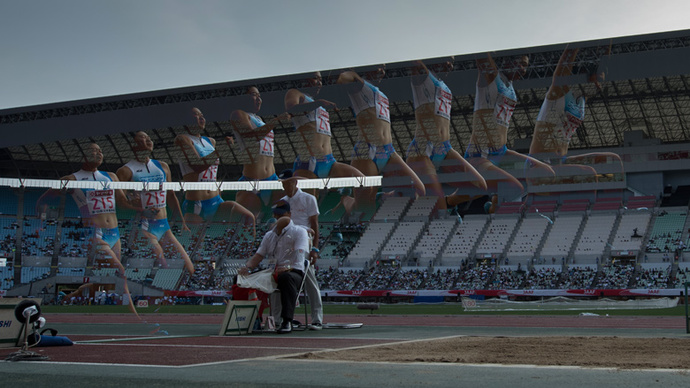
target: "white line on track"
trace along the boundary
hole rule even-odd
[[[310,359],[286,359],[280,356],[272,357],[277,361],[304,362],[341,363],[360,363],[390,365],[422,365],[445,366],[453,365],[458,366],[475,367],[500,368],[533,369],[532,368],[562,370],[594,370],[624,372],[630,371],[641,372],[662,372],[667,373],[690,374],[690,369],[646,368],[639,368],[635,369],[631,368],[601,367],[574,366],[562,365],[541,365],[519,364],[502,364],[488,363],[484,364],[468,363],[438,362],[411,362],[405,361],[401,362],[385,361],[365,361],[332,360]],[[334,349],[336,351],[341,349]]]
[[[120,367],[157,368],[184,368],[230,364],[235,363],[251,361],[301,362],[313,363],[356,364],[404,365],[438,366],[441,367],[471,367],[494,368],[569,370],[595,370],[617,372],[654,372],[676,374],[690,374],[690,369],[627,369],[604,367],[565,366],[545,365],[513,364],[484,364],[462,363],[415,362],[391,362],[328,360],[306,359],[287,359],[282,357],[293,357],[302,353],[297,353],[290,355],[286,355],[278,357],[272,356],[256,358],[222,361],[206,363],[182,365],[153,365],[110,363],[74,362],[40,361],[43,364],[90,366],[105,367],[109,366]],[[24,363],[29,361],[17,361],[17,363]]]
[[[241,349],[276,349],[299,350],[309,351],[316,350],[321,350],[324,348],[287,347],[265,346],[248,346],[226,345],[228,346],[220,345],[194,345],[172,344],[143,344],[121,343],[105,343],[101,342],[99,343],[80,343],[80,345],[91,346],[114,346],[137,347],[162,347],[185,348],[200,348]]]
[[[255,361],[294,362],[352,364],[405,365],[419,365],[453,367],[509,368],[520,369],[583,370],[593,370],[623,372],[653,372],[677,374],[690,374],[690,369],[656,369],[652,368],[634,369],[607,367],[597,367],[554,365],[504,364],[496,364],[420,362],[365,361],[332,360],[312,359],[302,359],[294,358],[307,352],[318,353],[335,352],[343,350],[355,350],[383,346],[465,337],[467,335],[455,335],[451,336],[437,337],[409,340],[389,339],[389,342],[342,348],[307,348],[264,346],[233,346],[205,345],[184,345],[113,343],[80,343],[81,345],[126,346],[146,346],[192,348],[255,349],[269,349],[300,350],[296,353],[211,362],[206,363],[179,365],[150,365],[110,363],[41,361],[42,364],[100,366],[155,368],[189,368],[207,366],[213,366]],[[276,337],[254,338],[270,340]],[[329,339],[343,339],[338,337],[329,337]],[[371,338],[376,341],[382,338]],[[325,339],[323,336],[318,339]]]

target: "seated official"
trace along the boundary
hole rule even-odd
[[[244,266],[238,270],[238,274],[246,276],[251,269],[255,269],[264,258],[268,258],[270,263],[275,264],[275,271],[274,275],[280,295],[280,305],[282,322],[277,332],[281,334],[290,333],[292,329],[292,321],[299,291],[304,275],[304,263],[309,251],[309,237],[306,229],[294,224],[290,218],[289,204],[281,203],[274,208],[274,214],[279,215],[283,214],[270,231],[266,233],[255,255]]]

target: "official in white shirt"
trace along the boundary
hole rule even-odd
[[[292,329],[292,323],[298,294],[304,275],[304,264],[309,251],[309,237],[306,229],[295,224],[290,218],[290,206],[285,202],[274,208],[274,214],[280,216],[274,227],[265,235],[255,255],[247,262],[245,266],[239,269],[238,274],[245,276],[253,269],[257,268],[260,262],[266,258],[271,262],[275,263],[275,275],[280,295],[280,315],[282,322],[277,332],[281,334],[290,333]]]
[[[311,307],[311,323],[307,326],[311,330],[322,330],[323,312],[321,295],[314,266],[319,256],[319,223],[318,218],[319,214],[318,204],[316,198],[312,195],[301,190],[297,186],[298,177],[293,177],[291,170],[283,170],[279,176],[286,194],[288,194],[280,200],[289,203],[291,211],[291,217],[294,223],[300,226],[313,230],[312,243],[309,254],[310,262],[310,266],[306,273],[305,288]]]

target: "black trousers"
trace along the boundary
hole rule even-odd
[[[281,293],[281,308],[282,306],[281,317],[284,320],[292,321],[294,316],[294,312],[299,291],[303,277],[303,272],[294,270],[292,271],[286,271],[277,276],[277,286]]]

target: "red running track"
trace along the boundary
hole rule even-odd
[[[82,342],[70,347],[32,348],[35,352],[49,357],[51,362],[59,362],[178,366],[234,361],[248,359],[288,355],[314,351],[397,342],[401,339],[347,338],[338,338],[338,330],[329,330],[329,336],[283,336],[272,334],[246,336],[208,337],[162,337],[156,340],[150,337],[118,336],[118,341],[107,341],[112,337],[92,335],[68,335],[74,342]],[[557,328],[667,329],[685,330],[685,317],[661,317],[551,316],[430,316],[328,315],[325,322],[352,323],[362,323],[366,326],[476,327]],[[97,315],[59,314],[46,314],[46,319],[51,323],[98,323],[139,324],[143,322],[134,316],[126,314]],[[161,324],[222,324],[223,315],[182,315],[144,315],[142,320]],[[0,349],[0,357],[4,358],[18,349]],[[97,340],[107,342],[83,342]]]

